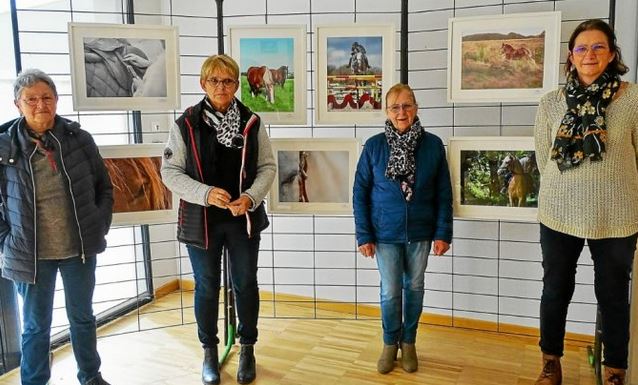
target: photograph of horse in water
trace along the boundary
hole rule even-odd
[[[520,207],[537,207],[540,178],[536,162],[534,151],[500,150],[496,151],[484,150],[465,150],[460,152],[460,175],[461,179],[460,200],[461,205],[499,206]]]
[[[295,100],[294,95],[295,74],[294,59],[294,38],[241,38],[239,43],[240,55],[240,64],[241,101],[255,112],[293,112]]]
[[[381,110],[383,90],[382,55],[382,36],[357,36],[355,37],[328,37],[327,42],[327,95],[328,111]]]

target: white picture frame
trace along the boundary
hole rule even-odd
[[[307,33],[305,25],[270,25],[248,26],[229,26],[228,31],[230,46],[230,54],[237,62],[240,68],[240,85],[236,96],[253,111],[260,115],[265,123],[278,125],[297,124],[306,125],[308,113],[307,101],[306,61],[307,55]],[[268,79],[273,82],[272,89],[274,96],[274,102],[269,102],[267,95],[271,85],[263,81],[263,75],[256,75],[260,66],[266,66],[272,74]],[[249,82],[248,72],[251,68],[251,76]]]
[[[269,213],[322,214],[352,215],[352,192],[354,181],[354,175],[359,154],[360,144],[356,138],[284,138],[272,140],[273,152],[277,166],[277,173],[268,198]]]
[[[395,70],[395,48],[396,30],[393,24],[356,24],[345,25],[320,25],[316,27],[316,79],[315,83],[316,95],[316,124],[338,125],[349,124],[382,124],[385,120],[385,93],[394,84]],[[368,63],[356,66],[350,63]]]
[[[158,25],[85,23],[70,22],[68,26],[73,107],[75,111],[98,110],[147,110],[162,111],[180,109],[180,80],[178,38],[177,28],[173,26]]]
[[[449,137],[448,155],[453,191],[453,204],[454,216],[458,218],[492,219],[522,221],[537,221],[538,190],[540,183],[540,177],[536,163],[533,137]],[[517,166],[511,164],[512,168],[504,167],[512,163],[505,159],[510,155],[516,157]]]
[[[559,11],[546,12],[523,13],[450,18],[448,24],[448,57],[447,76],[448,80],[447,95],[448,102],[461,103],[506,102],[537,102],[541,96],[558,87],[560,59],[561,15]]]
[[[161,143],[150,143],[148,144],[114,145],[99,146],[100,153],[103,158],[113,185],[113,193],[114,201],[112,226],[124,226],[175,222],[177,218],[177,209],[180,200],[161,182],[160,168],[165,144]]]

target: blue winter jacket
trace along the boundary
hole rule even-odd
[[[35,204],[35,193],[33,175],[30,160],[36,150],[33,143],[24,149],[18,137],[19,130],[23,130],[24,118],[18,118],[0,126],[0,265],[3,277],[18,282],[36,283],[37,277],[37,269],[36,242],[47,242],[37,237],[35,220],[37,216]],[[105,236],[109,230],[112,217],[113,198],[111,181],[95,142],[89,133],[81,129],[78,123],[56,116],[54,128],[47,132],[47,141],[53,145],[57,163],[66,180],[77,226],[67,229],[60,229],[61,236],[70,231],[78,232],[80,241],[78,255],[83,257],[95,255],[103,251],[106,246]]]
[[[410,202],[406,202],[398,181],[385,178],[385,172],[388,162],[390,149],[384,133],[373,136],[366,142],[358,164],[354,183],[353,200],[356,235],[358,245],[369,243],[399,243],[429,240],[442,240],[451,244],[453,215],[452,210],[452,190],[445,150],[441,139],[425,131],[415,150],[416,171],[414,192]]]

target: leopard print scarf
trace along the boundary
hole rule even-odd
[[[399,181],[406,201],[410,201],[413,195],[413,189],[415,182],[416,163],[415,158],[415,150],[420,138],[424,132],[419,120],[417,118],[409,129],[405,133],[401,134],[397,131],[389,119],[385,122],[385,133],[386,139],[390,148],[390,153],[387,167],[385,171],[385,176],[389,179]]]
[[[566,82],[565,91],[567,110],[561,121],[551,152],[551,159],[556,161],[560,172],[579,166],[587,157],[592,161],[602,161],[602,155],[605,151],[606,137],[606,112],[607,108],[621,84],[620,75],[608,69],[594,82],[588,86],[581,85],[575,70],[569,74]]]
[[[238,149],[243,147],[243,137],[240,131],[240,125],[241,121],[240,114],[235,98],[231,103],[225,114],[214,109],[206,96],[203,111],[204,115],[204,119],[209,126],[216,129],[216,133],[217,141],[225,147]]]

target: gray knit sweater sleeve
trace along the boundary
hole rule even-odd
[[[256,177],[252,185],[244,191],[244,194],[248,195],[252,201],[251,211],[255,210],[267,195],[274,180],[276,172],[276,163],[272,151],[272,147],[263,122],[261,122],[258,134],[258,148],[257,171]]]
[[[172,192],[185,201],[203,206],[210,206],[207,202],[208,193],[213,187],[200,182],[190,177],[185,171],[186,159],[186,147],[178,125],[174,124],[169,132],[168,139],[162,160],[161,173],[163,182]]]

